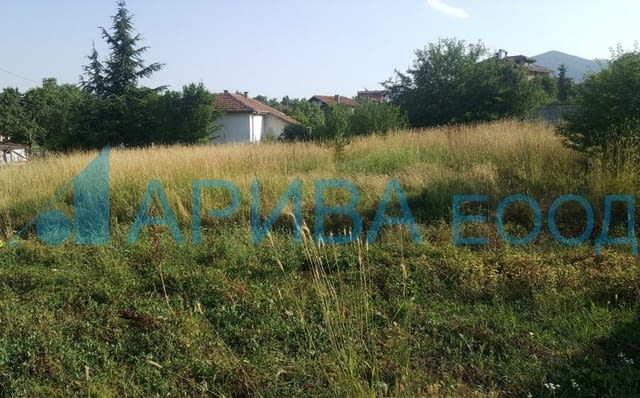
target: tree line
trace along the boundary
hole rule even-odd
[[[261,95],[253,98],[288,115],[300,122],[300,125],[289,125],[280,138],[287,141],[296,141],[329,140],[339,137],[363,136],[373,134],[385,134],[391,131],[406,129],[409,125],[405,113],[398,105],[382,103],[369,100],[358,100],[358,106],[353,107],[340,103],[332,103],[323,108],[303,98],[296,98],[292,99],[285,95],[282,100],[270,99]]]
[[[177,91],[168,90],[164,87],[151,88],[139,86],[139,81],[162,69],[163,64],[155,63],[146,65],[142,57],[148,47],[139,45],[141,35],[135,34],[131,16],[124,2],[120,1],[109,30],[101,28],[102,37],[106,42],[110,52],[108,57],[102,62],[94,46],[88,58],[90,62],[84,66],[80,84],[59,84],[53,78],[43,79],[42,85],[22,93],[17,88],[5,88],[0,94],[0,135],[9,138],[14,141],[49,150],[64,151],[102,147],[107,145],[143,146],[153,144],[194,143],[206,140],[211,135],[217,113],[213,110],[213,96],[200,84],[190,84]]]
[[[332,139],[336,137],[350,137],[375,133],[384,133],[409,127],[429,127],[450,124],[483,122],[509,118],[524,118],[532,116],[539,106],[547,104],[568,104],[574,102],[577,94],[576,85],[567,75],[567,68],[561,64],[557,77],[549,74],[531,79],[525,69],[493,57],[482,42],[468,44],[464,41],[453,39],[442,39],[416,51],[416,58],[408,72],[399,72],[382,84],[391,92],[392,104],[384,104],[366,101],[352,111],[344,105],[336,104],[328,106],[324,112],[304,99],[292,99],[285,97],[280,101],[260,96],[257,99],[299,120],[305,126],[290,126],[283,137],[292,140]]]
[[[507,118],[528,118],[539,105],[554,103],[576,105],[576,109],[557,130],[569,147],[593,155],[625,160],[636,152],[640,141],[640,50],[624,51],[620,48],[613,55],[608,68],[587,78],[584,83],[577,85],[567,77],[566,66],[560,66],[557,77],[549,75],[531,78],[525,69],[491,56],[483,42],[469,43],[452,38],[440,40],[416,51],[412,66],[405,72],[398,72],[382,84],[391,92],[392,104],[363,101],[354,109],[338,103],[322,109],[306,100],[285,97],[280,101],[263,97],[255,98],[298,120],[301,125],[289,126],[281,138],[288,140],[332,140],[343,143],[356,136],[400,130],[406,128],[484,122]],[[142,57],[149,47],[140,46],[140,35],[134,33],[132,17],[122,0],[108,30],[101,27],[100,32],[109,49],[109,55],[103,60],[93,45],[78,85],[62,84],[51,78],[43,79],[42,84],[23,93],[14,88],[5,88],[0,94],[0,136],[35,147],[59,151],[95,148],[111,145],[143,146],[153,144],[196,143],[209,141],[215,130],[215,122],[220,113],[214,110],[213,97],[202,84],[189,84],[177,92],[161,87],[150,88],[139,85],[140,81],[161,70],[164,65],[159,63],[146,64]]]

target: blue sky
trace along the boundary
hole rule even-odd
[[[191,82],[202,82],[211,91],[234,90],[249,91],[251,95],[306,97],[317,94],[354,96],[357,90],[380,88],[378,83],[393,75],[394,69],[405,70],[414,58],[414,50],[443,37],[455,37],[469,41],[481,40],[491,49],[503,48],[514,54],[534,55],[550,50],[557,50],[592,59],[609,57],[609,48],[619,43],[629,49],[640,36],[637,31],[640,3],[636,0],[548,0],[526,1],[504,0],[273,0],[266,1],[249,0],[129,0],[126,5],[134,15],[134,25],[150,49],[145,56],[146,60],[166,63],[165,68],[143,84],[153,86],[168,84],[175,90]],[[61,82],[76,83],[93,41],[103,57],[108,55],[97,26],[110,26],[109,16],[115,13],[116,2],[109,0],[33,0],[13,1],[5,0],[0,8],[0,87],[13,86],[24,90],[39,84],[43,77],[55,77]]]

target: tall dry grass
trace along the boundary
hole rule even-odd
[[[271,209],[289,183],[296,178],[303,181],[305,201],[313,199],[313,181],[319,179],[344,179],[354,182],[362,191],[362,209],[374,208],[390,177],[399,179],[408,195],[424,205],[421,212],[442,215],[453,194],[484,193],[496,196],[518,193],[529,194],[545,203],[565,193],[601,193],[608,190],[636,190],[635,177],[628,173],[614,177],[605,171],[590,174],[585,171],[583,157],[564,147],[551,126],[535,122],[504,121],[464,127],[449,127],[395,132],[385,136],[375,136],[356,139],[347,147],[344,156],[336,159],[330,146],[310,143],[241,144],[218,146],[179,146],[138,149],[112,149],[111,156],[112,213],[120,220],[134,217],[147,184],[152,178],[161,180],[179,220],[186,225],[190,223],[191,203],[191,181],[198,179],[221,179],[231,181],[240,188],[243,198],[241,216],[248,215],[251,180],[258,179],[261,183],[263,208]],[[0,168],[0,229],[6,234],[23,223],[66,183],[72,179],[96,156],[98,152],[84,152],[67,155],[56,155],[24,165]],[[227,207],[228,195],[207,193],[202,204],[211,208]]]

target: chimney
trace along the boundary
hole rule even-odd
[[[507,57],[508,53],[507,51],[503,49],[499,49],[497,54],[497,58],[500,59],[505,59]]]
[[[340,103],[340,95],[335,95],[334,98],[334,100],[338,103]]]
[[[228,90],[224,90],[224,93],[227,94],[230,92]]]
[[[248,98],[248,94],[249,94],[246,90],[243,94],[245,98]]]

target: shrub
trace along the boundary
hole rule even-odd
[[[566,122],[558,128],[559,134],[565,138],[565,142],[569,147],[594,156],[602,157],[606,160],[616,159],[616,164],[630,160],[622,153],[632,153],[639,147],[640,131],[640,76],[640,53],[637,49],[631,52],[624,53],[620,51],[613,58],[609,68],[589,77],[580,90],[577,100],[579,108],[576,112],[566,116]]]
[[[349,130],[352,135],[367,135],[376,133],[385,134],[391,131],[405,129],[408,125],[408,120],[405,113],[397,106],[388,104],[384,104],[371,101],[362,101],[355,110],[350,119],[350,126]]]
[[[275,142],[278,140],[278,136],[274,130],[270,128],[265,133],[261,138],[261,141],[264,142],[270,143],[271,142]]]
[[[280,138],[285,141],[308,141],[312,140],[311,129],[305,126],[301,125],[288,125],[284,130]]]
[[[349,135],[350,129],[350,118],[352,109],[343,104],[330,104],[325,111],[325,125],[318,129],[318,137],[322,139],[333,139],[337,137],[344,137]]]

